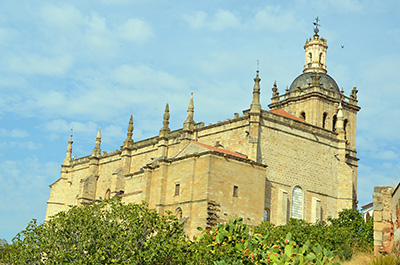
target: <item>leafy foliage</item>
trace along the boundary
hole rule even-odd
[[[35,220],[31,221],[26,229],[18,234],[13,240],[13,251],[5,261],[15,264],[41,264],[47,261],[52,264],[170,264],[175,264],[181,256],[181,251],[186,243],[184,232],[173,215],[161,216],[154,211],[150,211],[145,204],[123,204],[118,200],[114,199],[95,204],[77,207],[73,207],[67,212],[60,212],[49,221],[39,226]]]
[[[319,264],[324,265],[333,264],[335,254],[345,260],[350,258],[355,250],[372,250],[372,219],[366,224],[359,213],[351,210],[343,210],[336,219],[329,218],[330,225],[323,222],[312,224],[303,220],[291,219],[286,225],[278,226],[265,222],[256,227],[248,227],[241,218],[233,219],[210,230],[199,229],[202,233],[192,241],[188,240],[176,218],[170,214],[161,217],[154,211],[150,211],[145,204],[122,204],[117,198],[96,204],[70,208],[69,212],[60,212],[49,221],[43,224],[37,224],[36,220],[31,221],[26,229],[18,234],[13,240],[13,244],[9,245],[4,240],[0,242],[0,262],[7,264],[173,264],[214,264],[218,265],[231,264]]]
[[[362,216],[358,211],[346,209],[339,213],[339,218],[328,218],[328,224],[324,222],[318,222],[314,224],[298,219],[290,219],[286,225],[280,226],[276,226],[267,222],[261,224],[254,229],[256,233],[269,234],[269,241],[275,241],[280,238],[284,238],[287,233],[291,233],[296,244],[301,245],[310,240],[311,248],[319,244],[323,247],[333,252],[343,260],[349,260],[355,251],[371,251],[373,247],[373,220],[371,217],[368,222],[365,222]]]

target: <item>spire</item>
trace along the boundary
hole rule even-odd
[[[127,137],[125,141],[124,142],[123,147],[128,148],[132,148],[133,144],[133,139],[132,139],[134,127],[133,124],[133,115],[131,115],[130,118],[128,128]]]
[[[99,128],[98,132],[96,137],[95,146],[92,152],[92,156],[100,156],[101,154],[100,143],[101,145],[101,128]]]
[[[250,111],[253,112],[259,112],[261,111],[260,96],[260,83],[261,79],[259,77],[259,70],[256,71],[256,76],[254,79],[255,85],[254,83],[253,92],[253,99],[250,107]]]
[[[64,165],[68,165],[70,163],[72,155],[72,142],[73,144],[72,137],[72,133],[70,136],[70,141],[69,139],[68,144],[66,156],[64,160]]]
[[[183,131],[188,131],[193,132],[194,130],[194,119],[193,121],[194,111],[193,94],[193,92],[192,91],[187,113],[187,118],[185,122],[184,123],[183,127]]]
[[[167,103],[165,107],[165,109],[163,117],[163,127],[161,128],[159,136],[162,137],[167,138],[170,131],[169,124],[170,113],[169,112],[169,104]]]
[[[272,90],[273,92],[273,96],[271,97],[279,97],[279,93],[276,81],[275,79]]]

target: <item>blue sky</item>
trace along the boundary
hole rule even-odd
[[[261,102],[265,110],[270,102],[272,85],[275,79],[281,92],[303,71],[305,40],[313,35],[312,21],[317,15],[321,20],[320,35],[328,40],[327,71],[348,94],[355,84],[358,88],[359,104],[357,149],[359,158],[358,191],[360,206],[372,201],[373,187],[379,185],[396,185],[400,178],[400,127],[399,118],[400,23],[398,18],[400,1],[378,1],[325,0],[317,1],[208,0],[200,1],[123,0],[75,1],[20,1],[2,0],[0,6],[0,236],[10,241],[33,218],[43,221],[50,189],[48,185],[59,178],[71,127],[74,135],[73,154],[79,157],[91,154],[98,128],[102,127],[102,150],[112,152],[123,144],[130,115],[134,115],[134,141],[157,135],[162,125],[163,110],[166,103],[170,105],[172,130],[181,127],[185,119],[190,92],[194,91],[195,109],[195,120],[211,123],[233,117],[233,113],[249,108],[252,97],[253,80],[258,60],[261,80]]]

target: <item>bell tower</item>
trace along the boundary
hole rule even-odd
[[[356,142],[356,116],[360,108],[357,104],[357,88],[354,86],[349,96],[345,96],[343,88],[339,90],[339,87],[335,80],[327,73],[326,58],[327,48],[328,50],[327,40],[319,36],[319,19],[317,17],[314,23],[314,37],[306,40],[304,47],[306,60],[302,74],[295,78],[290,87],[286,88],[285,93],[280,95],[276,81],[274,84],[272,90],[271,104],[269,104],[270,109],[281,109],[303,120],[307,123],[332,131],[337,132],[338,110],[339,105],[342,104],[343,119],[344,125],[344,136],[348,146],[355,150]]]

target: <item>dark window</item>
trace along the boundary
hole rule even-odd
[[[234,186],[233,189],[233,195],[234,197],[238,197],[238,186]]]
[[[326,123],[327,113],[323,113],[322,126],[324,129],[326,125]]]
[[[180,184],[178,183],[176,184],[175,185],[175,196],[179,196],[180,192]]]
[[[338,116],[334,115],[332,121],[332,131],[336,131],[336,125],[337,117]]]
[[[105,199],[110,199],[110,190],[109,188],[106,192],[105,197]]]
[[[306,119],[306,115],[304,111],[302,113],[301,111],[300,118],[305,121]]]
[[[346,118],[344,121],[344,127],[345,139],[347,139],[347,135],[348,125],[348,121]]]

